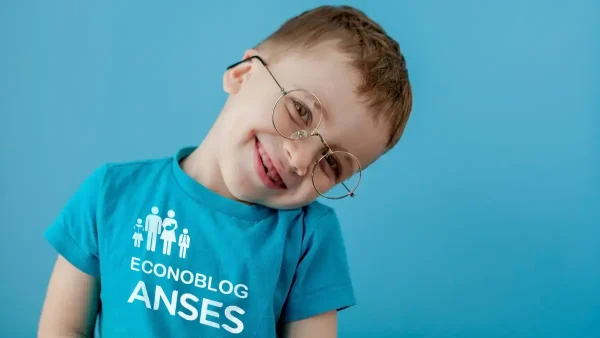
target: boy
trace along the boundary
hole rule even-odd
[[[226,69],[222,84],[229,97],[210,131],[198,148],[184,148],[171,158],[103,165],[88,177],[46,233],[46,237],[60,254],[50,281],[39,327],[40,337],[90,336],[97,318],[102,336],[109,337],[337,337],[337,311],[353,306],[355,301],[339,223],[333,210],[315,201],[320,196],[335,199],[354,196],[362,171],[398,142],[411,112],[411,91],[404,60],[397,43],[361,12],[351,7],[323,7],[308,11],[290,20],[253,50],[246,51],[241,61]]]

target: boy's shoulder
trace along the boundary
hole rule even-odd
[[[102,165],[103,166],[107,176],[126,175],[142,171],[153,171],[163,169],[169,169],[173,161],[173,156],[164,156],[162,157],[148,158],[133,160],[129,160],[113,162],[106,162]]]
[[[304,217],[307,222],[313,223],[317,223],[325,217],[332,216],[336,216],[335,209],[322,203],[318,201],[314,201],[309,204],[303,207],[303,211]]]
[[[162,172],[171,169],[173,161],[173,156],[166,156],[162,157],[140,159],[119,161],[108,161],[101,164],[94,169],[90,176],[98,179],[106,183],[110,183],[112,184],[122,182],[134,183],[138,180],[145,180],[152,174]]]
[[[337,214],[334,208],[326,205],[318,201],[314,201],[302,208],[303,222],[305,235],[309,236],[315,232],[320,233],[332,233],[342,232]]]
[[[77,190],[77,196],[86,196],[91,200],[111,200],[116,196],[123,196],[126,192],[134,194],[141,189],[149,188],[161,181],[167,179],[171,173],[171,168],[173,161],[173,157],[168,157],[122,161],[107,161],[100,164],[95,167],[88,173],[80,184]]]

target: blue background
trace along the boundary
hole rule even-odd
[[[385,27],[400,42],[407,59],[415,96],[414,110],[405,135],[397,147],[366,171],[359,198],[338,202],[360,305],[341,314],[340,337],[600,337],[600,142],[599,1],[351,1]],[[254,1],[227,2],[69,1],[1,1],[0,6],[0,159],[0,211],[2,222],[0,241],[0,337],[33,337],[55,255],[41,235],[86,175],[101,163],[172,155],[180,146],[199,144],[225,99],[221,81],[224,68],[294,14],[325,2],[317,1]]]

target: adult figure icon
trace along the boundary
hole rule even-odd
[[[167,214],[169,216],[162,221],[162,234],[160,238],[163,242],[163,254],[170,255],[171,251],[172,243],[177,241],[176,237],[175,232],[178,226],[177,221],[173,217],[175,216],[175,212],[173,210],[169,210]]]
[[[157,236],[159,234],[161,234],[162,226],[162,220],[160,216],[158,216],[159,209],[155,205],[151,210],[151,214],[147,215],[144,229],[147,233],[147,240],[146,249],[149,251],[155,251]]]

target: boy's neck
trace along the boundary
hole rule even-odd
[[[216,122],[198,147],[188,156],[180,162],[180,166],[185,173],[203,186],[219,195],[247,204],[253,204],[235,198],[227,188],[220,168],[218,158],[220,141],[219,143],[220,136],[217,131],[218,130],[219,120]]]
[[[214,130],[210,130],[206,137],[196,149],[188,156],[179,163],[184,172],[195,180],[200,184],[212,191],[220,195],[230,198],[234,198],[226,187],[220,168],[217,156],[219,143],[215,141]]]

